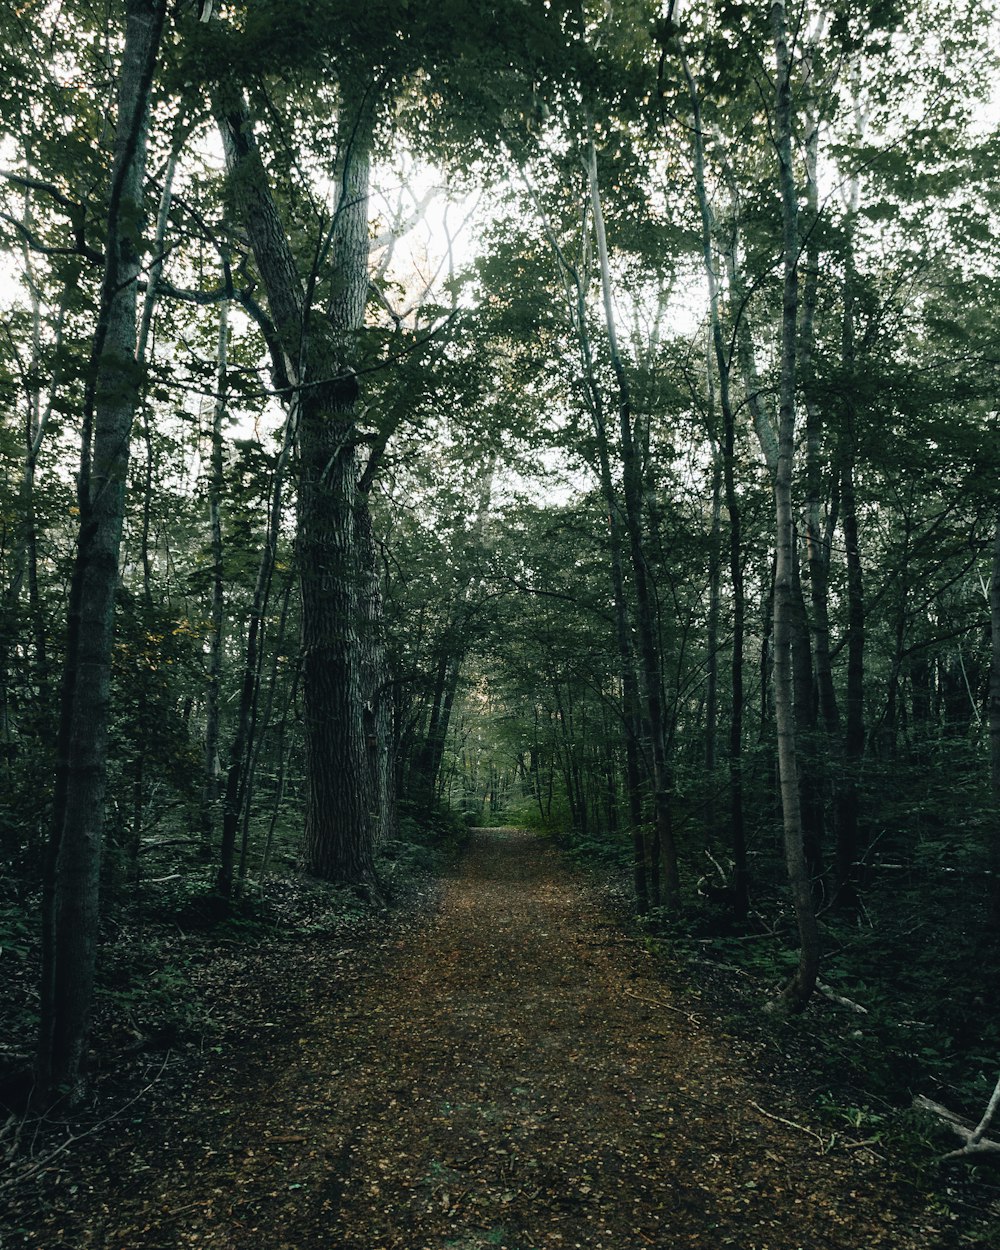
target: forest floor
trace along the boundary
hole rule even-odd
[[[71,1152],[42,1176],[33,1198],[20,1195],[0,1244],[68,1250],[481,1250],[637,1250],[735,1246],[742,1250],[908,1249],[958,1245],[954,1228],[867,1146],[809,1133],[809,1108],[753,1070],[737,1043],[657,973],[653,959],[613,924],[589,886],[542,840],[513,830],[480,830],[433,912],[358,948],[345,983],[343,950],[314,954],[308,1008],[280,1015],[280,991],[247,998],[242,1038],[234,1033],[194,1081],[170,1085],[170,1097],[148,1095]]]

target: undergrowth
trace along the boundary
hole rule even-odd
[[[787,981],[797,964],[797,935],[777,850],[753,852],[751,910],[747,922],[738,925],[716,884],[723,855],[701,858],[689,851],[681,869],[689,890],[679,916],[660,910],[630,924],[637,937],[659,960],[663,976],[710,1008],[732,1036],[743,1039],[763,1074],[795,1090],[811,1126],[821,1134],[867,1142],[965,1228],[967,1246],[1000,1246],[1000,1202],[996,1168],[939,1163],[959,1142],[931,1116],[912,1108],[915,1095],[924,1095],[977,1122],[993,1089],[1000,1060],[1000,1012],[995,988],[1000,982],[1000,944],[985,926],[984,894],[968,863],[967,832],[935,828],[933,845],[923,836],[909,836],[903,847],[885,836],[882,851],[892,868],[868,864],[859,909],[853,916],[820,906],[822,993],[817,993],[803,1015],[785,1018],[762,1010]],[[558,839],[571,862],[627,882],[632,850],[621,834],[566,834]]]
[[[289,863],[291,855],[275,857],[283,869],[249,881],[223,911],[213,892],[214,870],[186,846],[173,847],[128,894],[109,901],[102,918],[89,1066],[95,1076],[111,1072],[131,1057],[202,1043],[213,1027],[203,988],[211,979],[211,969],[235,957],[267,960],[269,950],[330,942],[347,947],[385,926],[388,912],[417,906],[428,893],[430,881],[453,861],[468,835],[466,827],[443,812],[432,812],[424,818],[404,814],[396,838],[379,847],[376,864],[378,886],[374,890],[335,885],[310,878]],[[31,1092],[31,1063],[38,1025],[40,958],[39,891],[15,893],[0,881],[0,1092],[0,1105],[19,1106]]]

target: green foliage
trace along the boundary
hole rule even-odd
[[[549,803],[547,794],[540,805],[537,795],[511,795],[505,801],[502,814],[502,823],[514,827],[527,829],[552,838],[558,845],[563,845],[573,834],[572,814],[564,793],[557,792]],[[500,823],[499,819],[492,823]]]
[[[372,99],[381,148],[408,160],[434,153],[462,185],[490,184],[477,256],[414,315],[397,320],[373,297],[357,348],[365,409],[354,432],[360,454],[385,443],[373,497],[404,800],[396,837],[379,848],[379,876],[393,898],[450,864],[476,820],[549,833],[575,862],[624,878],[631,856],[623,776],[628,729],[611,580],[610,502],[599,489],[605,439],[613,496],[620,489],[622,445],[581,155],[595,141],[621,344],[643,474],[643,562],[657,601],[656,631],[687,910],[679,917],[654,910],[643,927],[650,944],[740,970],[756,990],[779,987],[797,958],[777,848],[766,622],[771,578],[770,496],[749,416],[754,398],[770,416],[780,298],[775,261],[780,245],[769,103],[771,55],[766,8],[722,0],[667,24],[653,5],[533,3],[265,0],[227,6],[219,21],[179,24],[156,82],[149,208],[181,114],[194,124],[164,248],[170,281],[207,299],[225,277],[259,296],[261,283],[243,238],[229,238],[225,188],[207,134],[207,87],[224,78],[250,91],[263,159],[302,274],[326,282],[331,184],[355,98]],[[974,137],[966,123],[997,62],[979,4],[873,2],[836,8],[820,33],[802,29],[793,87],[799,136],[818,122],[822,196],[801,240],[818,258],[812,374],[802,392],[820,414],[821,510],[831,529],[830,606],[836,695],[845,696],[848,590],[843,534],[844,465],[855,466],[866,616],[860,913],[824,912],[824,982],[869,1009],[857,1019],[824,1002],[768,1034],[773,1048],[794,1047],[831,1128],[888,1139],[911,1092],[944,1089],[973,1115],[987,1092],[1000,1041],[997,943],[982,929],[996,801],[987,793],[982,709],[989,665],[983,545],[996,512],[996,136]],[[271,862],[288,866],[299,856],[303,797],[294,591],[283,641],[274,593],[266,617],[243,892],[222,919],[210,900],[218,805],[199,823],[212,578],[204,496],[205,422],[215,398],[214,309],[162,296],[129,481],[116,651],[101,1013],[141,1029],[149,1016],[187,1026],[195,966],[208,952],[332,934],[372,913],[359,893],[257,874],[272,830]],[[0,126],[17,168],[50,182],[58,194],[5,181],[0,243],[24,290],[6,294],[0,360],[0,473],[21,482],[32,423],[52,400],[31,491],[9,492],[0,504],[0,645],[5,696],[0,782],[0,938],[15,1032],[32,1019],[37,937],[33,914],[48,827],[67,583],[77,523],[74,482],[99,266],[66,250],[102,247],[101,205],[111,154],[107,96],[119,32],[91,8],[27,9],[0,31]],[[738,419],[732,456],[748,602],[744,763],[754,914],[738,931],[725,902],[694,898],[706,848],[725,863],[725,785],[705,768],[709,665],[716,663],[716,758],[724,756],[733,590],[722,567],[718,638],[710,640],[707,568],[728,537],[726,516],[713,532],[712,474],[719,452],[718,381],[706,367],[699,219],[691,184],[691,97],[679,60],[683,46],[701,99],[724,335],[736,360],[737,315],[760,378],[730,378]],[[222,524],[226,591],[221,692],[223,767],[237,705],[247,624],[278,453],[261,329],[236,324],[230,346]],[[818,730],[808,738],[829,850],[842,767]],[[294,577],[290,493],[278,537],[280,581]],[[409,303],[412,278],[393,270],[373,285],[393,305]],[[634,625],[635,583],[625,571],[626,634]],[[432,717],[447,740],[429,764]],[[802,147],[793,173],[806,191]],[[401,181],[387,165],[375,184]]]
[[[591,868],[598,867],[615,870],[622,870],[631,862],[632,848],[619,834],[573,835],[567,839],[567,850],[571,860],[583,867]]]
[[[469,840],[469,824],[450,808],[438,804],[428,809],[403,800],[399,805],[398,838],[379,847],[379,858],[386,864],[386,876],[410,872],[425,875],[439,872],[455,860]]]

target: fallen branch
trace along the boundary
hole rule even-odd
[[[930,864],[924,865],[882,862],[876,862],[868,866],[874,869],[908,872],[933,872],[935,876],[943,874],[952,875],[969,878],[981,878],[992,879],[995,875],[993,870],[985,868],[968,868]]]
[[[817,981],[816,986],[817,992],[829,1000],[858,1014],[867,1015],[869,1010],[862,1005],[850,999],[840,995],[824,982]]]
[[[921,1095],[915,1097],[912,1104],[914,1108],[933,1115],[949,1128],[964,1143],[961,1147],[942,1156],[941,1161],[978,1156],[1000,1156],[1000,1143],[984,1136],[1000,1104],[1000,1079],[998,1079],[985,1113],[978,1125],[938,1103]]]

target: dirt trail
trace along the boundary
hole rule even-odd
[[[390,945],[346,995],[318,1012],[295,1036],[282,1038],[235,1083],[207,1087],[152,1141],[148,1132],[119,1143],[121,1191],[88,1196],[86,1210],[66,1211],[44,1245],[111,1250],[172,1250],[193,1245],[219,1250],[544,1250],[665,1250],[693,1246],[772,1250],[938,1247],[946,1243],[932,1216],[916,1210],[880,1165],[844,1151],[822,1155],[814,1139],[768,1118],[750,1104],[789,1115],[743,1073],[726,1040],[713,1033],[644,968],[646,961],[612,936],[584,886],[568,878],[552,851],[530,835],[493,829],[478,834],[458,876],[446,883],[442,907],[424,928]]]

